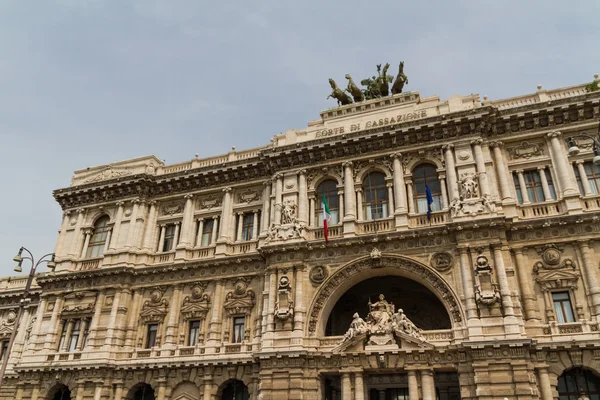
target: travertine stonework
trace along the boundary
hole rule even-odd
[[[592,141],[583,137],[575,138],[581,154],[568,156],[566,139],[577,134],[597,135],[600,116],[600,92],[588,92],[580,85],[497,101],[481,100],[478,95],[454,96],[445,101],[410,92],[329,109],[304,129],[278,134],[265,147],[167,166],[154,155],[76,171],[70,187],[53,192],[64,212],[56,247],[57,271],[39,275],[23,315],[0,395],[2,399],[75,399],[79,400],[164,399],[256,399],[504,399],[551,399],[559,397],[559,376],[576,370],[580,386],[600,371],[600,273],[599,268],[600,174],[594,175]],[[0,279],[0,341],[10,337],[25,278]],[[332,211],[328,243],[324,239],[320,212],[323,191]],[[425,182],[432,193],[432,211],[428,219]]]

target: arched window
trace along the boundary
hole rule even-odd
[[[238,380],[233,380],[227,384],[224,388],[222,393],[221,400],[249,400],[249,392],[247,387],[242,381]]]
[[[86,258],[102,257],[103,253],[106,243],[108,233],[110,229],[108,226],[109,218],[108,216],[103,216],[96,221],[91,239],[90,239],[86,254]]]
[[[329,179],[324,181],[317,186],[316,197],[315,218],[317,222],[317,226],[322,227],[323,225],[324,212],[323,207],[323,196],[327,199],[329,209],[331,214],[332,220],[330,224],[338,224],[340,220],[339,215],[339,198],[337,186],[337,181]]]
[[[388,192],[385,180],[385,175],[380,172],[370,172],[363,180],[363,198],[364,216],[366,220],[373,220],[388,217]]]
[[[559,400],[577,400],[580,398],[584,398],[583,393],[591,400],[596,400],[600,399],[600,378],[590,371],[580,368],[575,368],[563,373],[558,379],[558,384],[557,389],[559,396]]]
[[[417,213],[426,213],[428,210],[428,203],[426,191],[426,187],[428,187],[431,193],[433,201],[431,208],[432,211],[438,211],[443,208],[441,186],[435,166],[431,164],[422,164],[415,167],[412,173],[413,179],[414,195]]]
[[[129,395],[125,398],[128,400],[155,400],[155,395],[154,390],[151,385],[144,383],[140,383],[130,390]]]

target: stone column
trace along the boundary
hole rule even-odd
[[[592,306],[590,311],[597,321],[599,319],[600,309],[600,281],[598,277],[598,268],[593,256],[593,250],[590,245],[590,241],[585,240],[578,241],[578,246],[581,253],[584,266],[583,270],[587,281],[587,287]]]
[[[506,317],[515,315],[514,312],[512,298],[504,263],[503,252],[502,247],[504,246],[500,243],[492,244],[493,248],[494,260],[495,264],[499,288],[502,299],[502,304],[504,309],[504,313]]]
[[[388,216],[393,216],[395,212],[394,201],[393,184],[389,183],[386,185],[388,189],[388,205],[389,207]]]
[[[354,386],[355,400],[365,400],[365,393],[364,386],[363,373],[362,371],[360,372],[355,372],[354,377]]]
[[[536,302],[536,297],[533,292],[529,266],[525,263],[523,251],[527,249],[513,248],[512,250],[515,256],[515,261],[520,287],[523,309],[526,322],[527,321],[536,319],[539,324],[540,317],[538,313]]]
[[[82,400],[84,399],[85,389],[85,382],[83,381],[79,381],[77,385],[76,398],[76,400]],[[120,398],[116,398],[116,396],[114,400],[121,400]]]
[[[51,349],[56,349],[58,344],[55,338],[56,332],[58,328],[57,323],[58,315],[62,308],[63,301],[62,297],[57,297],[55,301],[53,310],[51,318],[47,332],[44,348],[47,352]]]
[[[81,351],[83,348],[83,341],[85,334],[85,332],[88,328],[89,323],[89,319],[87,318],[83,318],[81,322],[80,330],[80,334],[78,338],[78,341],[76,345],[76,351]]]
[[[308,222],[307,214],[308,202],[307,195],[307,191],[306,170],[300,170],[298,173],[298,218],[299,222],[304,223]]]
[[[414,215],[416,210],[415,211],[415,206],[413,194],[413,184],[412,179],[406,179],[407,190],[408,200],[408,205],[409,215]]]
[[[314,227],[316,226],[315,221],[315,197],[316,196],[312,195],[309,198],[309,225],[310,227]]]
[[[223,190],[224,194],[222,206],[221,221],[219,240],[220,242],[227,241],[231,240],[232,236],[231,237],[230,226],[231,226],[230,222],[232,214],[232,201],[231,188],[224,188]]]
[[[283,175],[279,173],[275,175],[276,182],[275,193],[275,201],[274,208],[275,206],[274,219],[274,225],[281,225],[281,218],[283,191]]]
[[[101,290],[97,295],[94,311],[90,325],[89,329],[88,342],[90,346],[96,346],[96,339],[99,321],[101,317],[101,311],[104,303],[105,297],[105,290]]]
[[[87,229],[83,231],[84,237],[84,242],[80,256],[80,258],[85,258],[89,244],[92,234],[93,231],[91,229]]]
[[[545,170],[545,166],[541,166],[537,168],[537,169],[539,173],[543,191],[544,195],[545,201],[553,201],[552,195],[550,191],[546,174]]]
[[[108,348],[113,345],[113,340],[114,340],[117,317],[121,294],[120,288],[116,288],[113,299],[110,316],[108,321],[106,335],[105,339],[104,346]]]
[[[158,387],[157,396],[156,400],[165,400],[166,378],[159,378],[158,381]]]
[[[271,185],[271,181],[266,181],[262,184],[264,185],[263,194],[263,205],[262,212],[260,236],[266,236],[268,233],[270,223],[269,219],[270,213],[270,207]]]
[[[385,389],[379,389],[378,392],[378,400],[386,400],[386,394]]]
[[[103,387],[103,383],[101,382],[97,382],[96,385],[94,395],[94,400],[101,400],[102,391]]]
[[[165,238],[166,230],[166,226],[165,224],[161,224],[160,227],[160,234],[158,243],[157,247],[156,252],[162,252]]]
[[[203,379],[204,386],[203,391],[203,399],[201,400],[212,400],[212,377],[210,376],[204,376]]]
[[[85,209],[77,209],[77,220],[74,231],[70,250],[69,255],[76,257],[80,254],[81,248],[81,239],[80,235],[81,229],[83,222]]]
[[[32,388],[32,393],[31,400],[39,400],[39,396],[40,388],[39,386],[34,386],[33,390]]]
[[[567,153],[563,146],[561,144],[559,139],[562,135],[561,132],[552,132],[547,135],[549,137],[558,177],[564,196],[579,195],[579,193],[571,166],[568,160]]]
[[[442,174],[439,174],[438,177],[440,183],[442,195],[442,208],[443,210],[447,210],[449,208],[449,204],[447,191],[446,182],[446,175]]]
[[[538,372],[540,391],[542,400],[553,400],[552,388],[551,386],[547,367],[537,367]]]
[[[442,146],[444,152],[446,169],[448,183],[448,190],[450,198],[450,202],[454,201],[455,199],[459,199],[458,181],[456,173],[455,163],[453,151],[454,145],[449,144]]]
[[[22,400],[23,396],[23,393],[24,389],[22,384],[17,384],[17,389],[15,397],[15,400]]]
[[[37,349],[38,345],[40,344],[43,346],[43,341],[41,344],[40,342],[40,337],[46,336],[41,332],[41,329],[43,320],[43,316],[47,306],[48,299],[46,295],[41,295],[40,300],[36,312],[36,321],[31,333],[31,336],[28,344],[28,348]]]
[[[67,327],[65,336],[65,340],[62,344],[60,351],[65,352],[69,350],[69,345],[70,339],[74,325],[74,319],[70,319],[66,321]]]
[[[215,290],[213,303],[212,307],[211,318],[209,325],[208,334],[208,342],[214,345],[221,340],[220,333],[221,335],[223,300],[224,280],[216,280],[215,283]]]
[[[213,219],[213,225],[211,235],[211,244],[213,244],[216,242],[217,238],[217,231],[219,220],[218,222],[219,217],[218,216],[214,216]]]
[[[363,221],[364,219],[364,214],[363,216],[364,211],[363,202],[362,188],[358,187],[357,189],[356,187],[357,208],[357,221]]]
[[[432,370],[421,370],[421,382],[422,394],[423,400],[436,400],[435,392],[431,390],[434,388],[434,379]]]
[[[502,150],[503,143],[500,141],[490,143],[493,148],[494,158],[497,176],[500,187],[500,192],[502,200],[514,201],[513,200],[510,187],[510,183],[508,170],[505,163],[504,156]]]
[[[185,203],[182,222],[181,229],[181,237],[176,247],[180,248],[184,248],[192,246],[191,240],[192,236],[191,231],[191,227],[194,226],[193,220],[194,207],[193,194],[187,194],[183,197],[185,198]]]
[[[253,220],[252,235],[251,239],[254,240],[258,239],[257,238],[258,228],[258,217],[259,211],[257,210],[253,210]]]
[[[22,315],[20,319],[19,327],[16,334],[13,346],[11,352],[11,358],[19,359],[24,350],[23,346],[25,341],[26,329],[29,326],[30,310],[31,305],[29,301],[21,300],[23,305],[23,311]],[[8,357],[8,354],[4,355]]]
[[[352,400],[351,397],[352,390],[350,373],[348,372],[343,372],[341,376],[341,381],[342,399],[340,400]]]
[[[243,223],[244,213],[242,212],[238,212],[237,215],[237,228],[236,241],[238,242],[242,241],[242,235]]]
[[[173,288],[173,292],[171,300],[171,306],[167,317],[167,321],[165,333],[165,338],[164,343],[166,346],[175,347],[177,343],[177,336],[178,318],[181,305],[182,285],[175,285]]]
[[[181,223],[179,222],[175,222],[175,229],[173,241],[173,247],[169,250],[174,250],[177,246],[179,242],[180,235],[181,229],[180,231],[181,225]]]
[[[128,310],[128,319],[126,335],[125,342],[124,346],[130,348],[135,347],[134,338],[138,322],[140,305],[141,303],[142,290],[135,290],[133,294],[133,299]]]
[[[123,390],[123,381],[117,381],[115,389],[115,394],[113,400],[122,400]]]
[[[401,162],[401,153],[395,153],[391,155],[392,160],[393,176],[394,188],[395,206],[395,213],[399,213],[401,214],[407,212],[406,201],[405,189],[404,176],[404,171]]]
[[[479,178],[479,186],[481,193],[482,197],[486,197],[490,195],[490,190],[486,170],[485,163],[482,150],[482,145],[483,141],[481,139],[477,139],[470,142],[473,146],[474,154],[476,165],[477,174]]]
[[[408,390],[409,400],[419,400],[419,395],[418,380],[416,371],[412,370],[408,370]]]
[[[267,330],[271,332],[274,331],[275,322],[274,317],[274,310],[276,305],[277,297],[277,270],[273,269],[270,271],[269,282],[268,307],[267,314]]]
[[[346,194],[344,198],[345,202],[344,207],[345,210],[344,221],[351,221],[355,220],[355,203],[354,195],[355,191],[354,188],[354,180],[352,167],[353,165],[351,161],[347,161],[342,164],[344,171],[344,193]]]
[[[577,160],[575,163],[577,167],[584,191],[584,195],[587,196],[593,195],[589,181],[583,163],[584,165],[584,160]]]
[[[523,202],[522,204],[525,205],[530,204],[530,200],[528,194],[527,187],[524,178],[523,174],[523,170],[516,170],[515,172],[517,173],[520,189],[521,195]]]
[[[296,268],[295,286],[294,307],[294,331],[298,334],[296,335],[302,336],[303,331],[304,327],[304,317],[305,313],[304,304],[303,286],[305,281],[304,274],[304,266],[301,265]]]
[[[140,199],[135,199],[131,201],[133,202],[132,212],[130,218],[129,226],[126,244],[126,247],[129,248],[133,247],[136,233],[137,216],[140,203]]]
[[[120,201],[116,203],[117,209],[111,242],[110,241],[109,249],[114,250],[117,248],[123,213],[123,208],[124,202]]]
[[[63,214],[63,218],[59,234],[55,248],[55,253],[57,257],[61,257],[67,253],[63,247],[64,245],[64,241],[66,236],[70,221],[70,217],[71,211],[64,211]]]
[[[470,260],[468,247],[459,247],[458,249],[460,256],[461,278],[465,300],[467,319],[470,320],[477,318],[477,309],[474,298],[474,289],[472,272],[472,268]]]
[[[340,223],[343,221],[345,213],[344,208],[344,193],[343,191],[339,191],[338,194],[339,211],[338,212],[338,223]]]
[[[204,222],[204,218],[199,218],[198,221],[198,229],[196,237],[195,246],[196,247],[200,247],[202,243],[203,228]]]

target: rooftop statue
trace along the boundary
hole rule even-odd
[[[345,77],[348,81],[348,86],[346,90],[345,91],[349,93],[353,96],[355,102],[360,102],[364,100],[364,95],[363,93],[354,82],[350,74],[346,74]]]
[[[393,76],[391,76],[387,75],[387,72],[391,64],[387,63],[386,64],[383,68],[383,73],[379,74],[378,80],[379,88],[380,93],[382,97],[384,96],[388,96],[389,94],[389,85],[393,80]],[[381,64],[377,65],[378,74],[381,68]]]
[[[404,66],[404,62],[402,60],[399,65],[399,71],[395,81],[394,82],[392,86],[392,94],[397,94],[402,93],[403,88],[404,84],[408,84],[408,80],[406,75],[404,74],[403,70]]]
[[[331,97],[337,99],[338,105],[345,105],[350,104],[352,103],[352,99],[341,90],[337,85],[334,80],[330,78],[329,82],[333,90],[332,93],[326,98],[328,99]]]

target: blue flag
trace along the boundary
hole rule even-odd
[[[431,218],[432,209],[431,206],[433,203],[433,199],[431,191],[427,184],[425,184],[426,193],[427,205],[427,220],[430,220]]]

